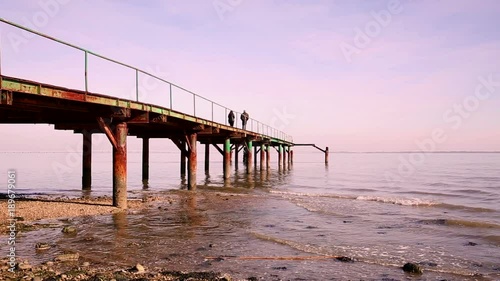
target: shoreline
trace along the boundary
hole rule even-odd
[[[172,197],[164,196],[160,197],[156,196],[149,196],[142,199],[127,199],[128,209],[121,209],[113,206],[111,197],[105,196],[82,198],[77,198],[59,197],[47,195],[47,196],[31,198],[16,198],[14,208],[9,208],[8,198],[4,198],[0,199],[0,210],[7,210],[0,212],[0,236],[9,232],[9,225],[13,220],[19,226],[18,231],[25,231],[36,230],[41,221],[89,216],[109,215],[118,213],[144,209],[153,206],[153,202],[157,201],[162,202],[167,201],[171,201]],[[9,216],[9,211],[13,211],[14,217]]]

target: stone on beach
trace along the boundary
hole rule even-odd
[[[414,263],[406,263],[403,267],[403,271],[415,274],[422,274],[423,272],[422,268],[418,265]]]
[[[59,255],[53,260],[58,261],[64,262],[69,261],[75,261],[79,259],[79,254],[77,253],[71,254],[73,253],[70,253],[66,254]]]

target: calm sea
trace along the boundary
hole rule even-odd
[[[131,266],[138,262],[150,267],[162,267],[174,270],[195,270],[227,272],[240,279],[253,276],[268,280],[500,280],[500,153],[435,153],[422,156],[405,153],[331,153],[329,165],[325,166],[322,153],[312,153],[307,150],[296,150],[293,166],[278,170],[274,153],[270,171],[255,170],[249,177],[240,163],[238,171],[232,171],[231,182],[224,184],[220,162],[211,162],[210,174],[204,174],[202,152],[199,157],[198,192],[187,192],[179,174],[178,153],[155,153],[151,155],[150,189],[142,190],[140,152],[128,151],[129,197],[140,199],[146,196],[165,195],[173,199],[169,202],[158,202],[153,208],[124,214],[77,218],[72,221],[80,229],[77,237],[66,237],[56,228],[44,229],[19,236],[19,253],[36,263],[45,262],[64,250],[78,251],[85,260],[105,265]],[[0,153],[0,171],[15,168],[18,175],[18,191],[28,195],[45,194],[75,197],[82,196],[80,154],[58,153]],[[111,154],[95,152],[93,156],[93,190],[89,196],[111,195]],[[419,263],[425,273],[419,277],[408,276],[400,268],[406,262]],[[41,240],[57,245],[45,253],[36,253],[33,245]],[[352,258],[355,262],[343,262],[333,259],[321,259],[326,256],[344,256]],[[6,252],[6,245],[1,244],[1,252]]]

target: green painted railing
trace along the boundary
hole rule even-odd
[[[67,42],[58,39],[4,19],[0,17],[0,22],[39,36],[83,52],[84,56],[84,86],[87,93],[89,88],[88,75],[89,55],[135,71],[135,100],[138,102],[142,102],[139,95],[139,74],[146,75],[168,85],[169,87],[169,106],[171,110],[177,110],[173,105],[173,90],[178,89],[191,95],[193,100],[193,116],[201,119],[201,117],[196,112],[196,102],[199,100],[203,100],[211,104],[211,119],[210,121],[228,125],[227,117],[231,109],[197,94],[187,89],[148,72],[127,64],[123,63],[88,50]],[[246,130],[260,134],[268,138],[280,140],[293,143],[292,137],[277,129],[251,118],[250,117],[247,123]],[[216,106],[225,111],[225,116],[224,121],[218,121],[214,120],[214,107]],[[235,116],[235,127],[239,127],[240,123],[241,112],[234,110]],[[2,68],[1,64],[2,58],[2,47],[0,44],[0,77],[2,74]],[[209,120],[206,118],[202,118],[203,119]]]

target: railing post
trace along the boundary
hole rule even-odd
[[[88,92],[88,52],[86,51],[84,51],[85,57],[85,74],[84,72],[85,78],[85,91],[87,95]]]
[[[170,107],[171,111],[173,109],[172,100],[172,84],[169,84],[170,94]]]
[[[226,119],[227,115],[228,117],[227,108],[225,108],[225,115],[224,119],[225,121],[224,123],[227,127],[227,117]]]
[[[196,97],[193,93],[193,114],[196,118]]]
[[[139,82],[139,72],[137,68],[136,70],[136,101],[139,102],[139,84],[138,86]]]
[[[211,106],[212,104],[212,122],[214,122],[214,103],[212,102]]]

